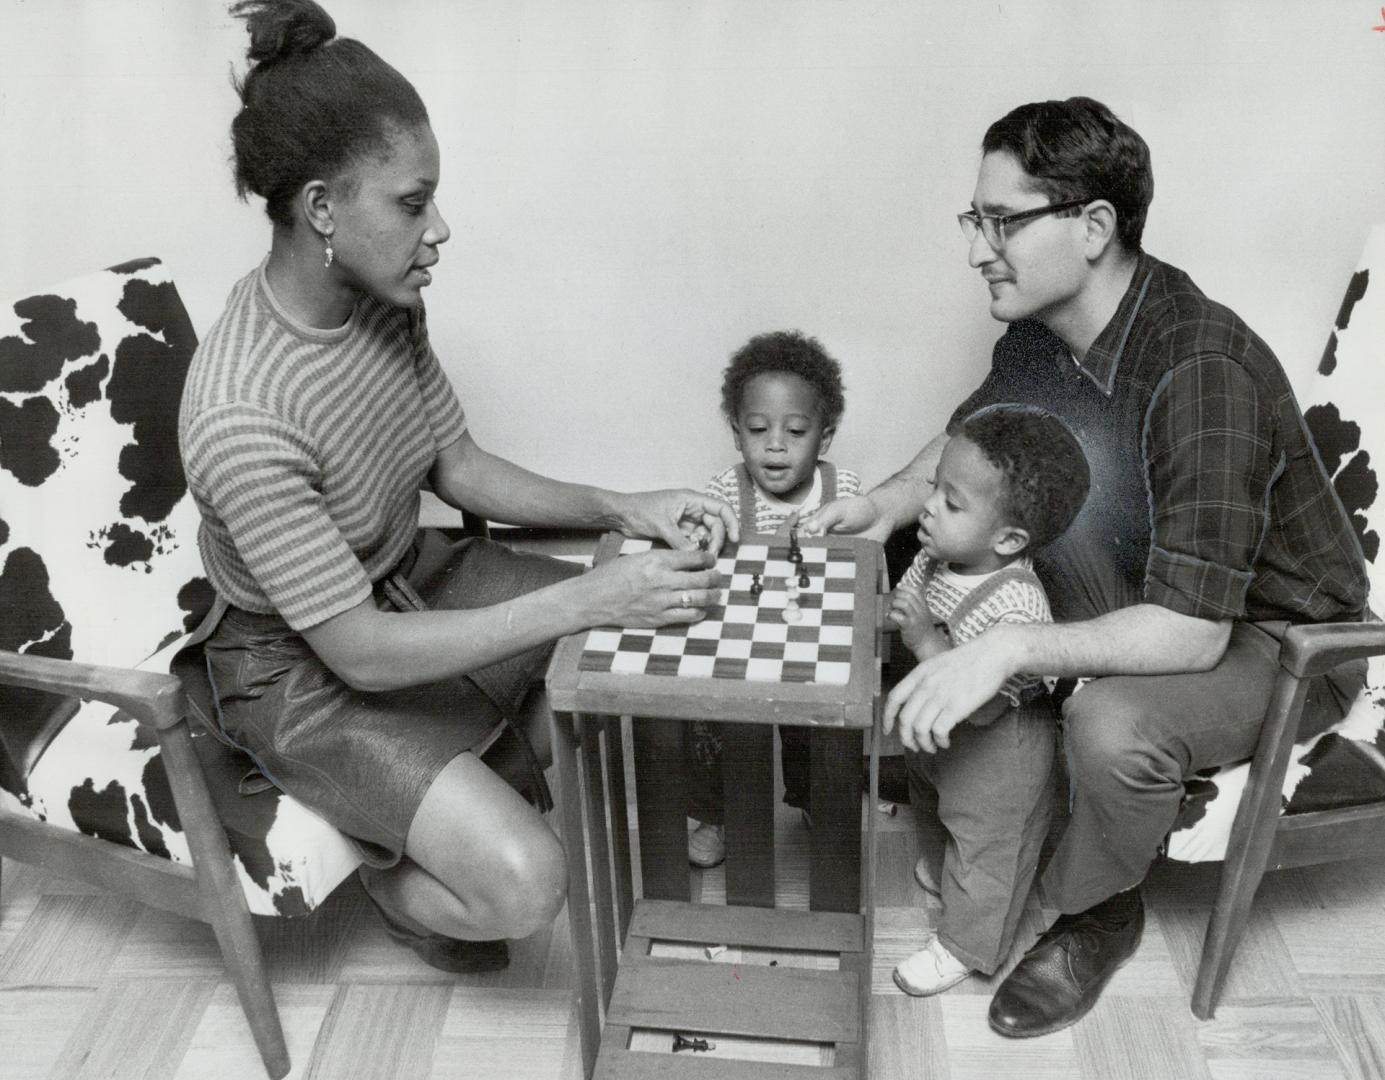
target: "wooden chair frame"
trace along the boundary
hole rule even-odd
[[[155,734],[192,859],[189,866],[0,808],[0,854],[132,897],[140,902],[211,924],[269,1077],[278,1080],[290,1071],[290,1059],[256,932],[234,867],[228,841],[193,746],[185,691],[180,680],[171,675],[25,655],[0,650],[0,683],[108,703],[122,709]]]
[[[1284,780],[1298,732],[1309,679],[1352,659],[1385,654],[1385,623],[1345,623],[1290,627],[1281,647],[1278,672],[1268,712],[1250,768],[1250,776],[1237,810],[1221,873],[1219,891],[1209,922],[1192,1000],[1192,1011],[1199,1019],[1211,1019],[1236,947],[1246,928],[1250,907],[1265,871],[1311,865],[1385,851],[1385,802],[1289,815],[1280,814]]]

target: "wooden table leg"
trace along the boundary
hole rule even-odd
[[[593,930],[590,917],[586,859],[586,843],[576,741],[578,720],[575,714],[555,711],[553,715],[553,750],[558,772],[559,791],[558,795],[568,873],[568,893],[567,902],[577,977],[576,1006],[584,1076],[589,1080],[593,1075],[601,1036]]]
[[[579,719],[579,748],[589,845],[599,964],[603,1007],[608,1007],[616,975],[615,915],[613,898],[607,809],[600,735],[605,725],[601,719],[584,717]]]
[[[768,724],[728,722],[722,725],[724,751],[722,769],[725,806],[726,874],[726,902],[731,905],[775,907],[773,728]]]
[[[859,729],[814,728],[811,732],[811,811],[813,819],[809,887],[809,905],[812,910],[858,913],[861,905],[861,805],[860,778],[862,734]]]
[[[629,821],[625,777],[625,759],[622,732],[622,720],[618,717],[608,717],[603,720],[606,755],[614,863],[618,938],[622,946],[628,933],[633,906],[633,879],[631,861]]]
[[[881,737],[882,706],[878,695],[875,703],[873,727],[865,734],[869,764],[869,779],[866,808],[867,820],[865,847],[861,862],[864,875],[864,893],[862,906],[864,926],[864,943],[863,972],[860,992],[861,1038],[861,1076],[870,1076],[868,1027],[873,961],[878,845],[879,756]]]
[[[691,897],[691,885],[687,851],[687,795],[683,735],[684,721],[637,718],[632,721],[636,779],[636,790],[643,897],[687,902]]]

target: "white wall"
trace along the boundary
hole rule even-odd
[[[716,411],[720,367],[750,333],[793,326],[818,336],[846,366],[849,404],[833,457],[876,481],[904,462],[980,378],[997,331],[953,218],[970,200],[982,131],[1019,102],[1084,93],[1107,101],[1145,136],[1153,149],[1157,189],[1145,244],[1237,310],[1271,343],[1300,387],[1309,379],[1370,221],[1385,216],[1385,37],[1374,5],[1362,1],[1218,0],[1196,3],[752,0],[529,0],[329,1],[341,33],[361,38],[413,80],[429,106],[444,157],[440,204],[454,231],[428,296],[434,341],[485,445],[550,474],[626,487],[700,482],[734,453]],[[245,34],[220,5],[191,0],[0,0],[0,296],[11,297],[78,271],[152,253],[172,264],[199,334],[207,330],[232,282],[255,264],[269,240],[262,209],[235,201],[229,172],[230,65],[243,63]]]

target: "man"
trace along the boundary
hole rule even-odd
[[[1097,101],[1076,98],[1020,106],[988,129],[971,210],[959,216],[973,265],[988,284],[992,316],[1011,325],[995,346],[990,374],[950,418],[949,431],[975,409],[1005,400],[1043,406],[1064,419],[1080,439],[1092,469],[1089,501],[1066,535],[1034,557],[1058,622],[1044,626],[1002,626],[920,664],[889,694],[885,722],[897,721],[905,747],[927,753],[949,745],[949,732],[1017,673],[1094,678],[1063,703],[1064,736],[1073,796],[1070,819],[1039,885],[1045,904],[1063,913],[998,988],[989,1012],[991,1027],[1007,1036],[1036,1036],[1068,1026],[1088,1011],[1117,967],[1135,951],[1144,923],[1138,888],[1178,812],[1185,778],[1207,767],[1251,757],[1265,711],[1285,624],[1362,618],[1367,588],[1361,548],[1318,458],[1282,369],[1268,348],[1232,311],[1204,297],[1186,274],[1143,253],[1140,239],[1154,184],[1145,141]],[[863,531],[882,538],[916,514],[946,435],[941,435],[902,471],[867,496],[832,503],[804,522],[805,531]],[[1365,662],[1355,662],[1315,681],[1305,711],[1303,736],[1323,730],[1343,715],[1364,682]]]

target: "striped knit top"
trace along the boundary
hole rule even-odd
[[[263,264],[234,286],[225,309],[195,352],[182,398],[178,437],[190,488],[202,517],[198,544],[210,582],[231,604],[256,613],[278,613],[295,630],[313,626],[362,602],[409,548],[417,528],[420,487],[439,450],[462,436],[466,417],[429,344],[423,309],[394,308],[363,296],[342,328],[313,329],[291,319],[270,292]]]
[[[800,505],[791,504],[763,491],[752,483],[754,503],[754,533],[773,533],[782,527],[788,517],[795,512],[804,514],[816,509],[825,501],[835,498],[859,494],[861,489],[859,477],[852,471],[839,468],[835,470],[836,482],[835,494],[824,500],[823,469],[821,462],[815,468],[813,486]],[[703,494],[729,502],[744,522],[740,500],[739,464],[733,464],[706,484]]]
[[[961,576],[921,551],[901,578],[899,584],[911,586],[921,592],[931,613],[945,623],[953,644],[958,645],[973,639],[992,626],[1002,623],[1033,624],[1052,622],[1052,618],[1045,592],[1028,557],[1023,557],[1000,569],[987,574]],[[999,691],[1016,707],[1024,694],[1042,686],[1042,679],[1038,675],[1021,674],[1011,677]]]

